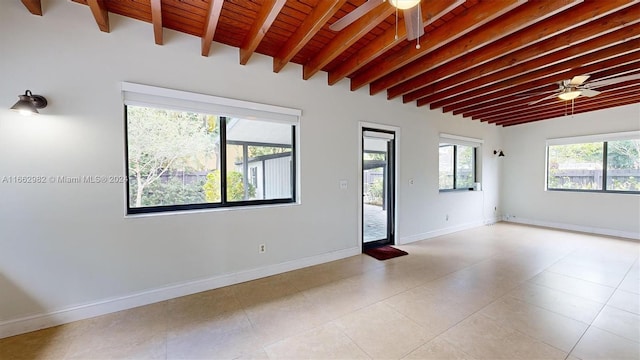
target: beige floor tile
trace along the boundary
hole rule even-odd
[[[572,352],[571,355],[583,360],[610,360],[614,359],[619,360],[637,360],[640,356],[640,344],[636,342],[623,338],[609,332],[592,326],[587,331]]]
[[[266,347],[265,350],[271,360],[281,359],[369,359],[369,357],[347,336],[333,323],[328,324],[288,338]]]
[[[564,275],[546,271],[531,279],[530,282],[572,294],[587,299],[602,303],[606,303],[613,293],[615,288]]]
[[[86,358],[90,356],[101,358],[125,358],[128,353],[142,355],[147,354],[149,358],[164,357],[165,343],[167,327],[167,302],[162,302],[98,317],[70,324],[76,335],[70,338],[70,343],[67,358]]]
[[[561,291],[531,283],[526,283],[506,295],[557,313],[584,323],[589,324],[593,321],[604,306],[604,304],[590,300]]]
[[[195,323],[189,327],[183,325],[178,328],[169,328],[167,335],[166,348],[167,359],[201,359],[224,358],[233,358],[254,353],[262,348],[259,343],[251,325],[243,311],[221,314],[206,321]]]
[[[483,315],[478,314],[468,318],[443,334],[442,338],[457,348],[475,358],[484,359],[565,359],[567,353],[536,340],[518,331],[500,325],[497,321],[490,319]]]
[[[367,285],[349,278],[337,281],[304,291],[303,293],[306,298],[318,308],[326,314],[331,320],[336,319],[349,313],[380,301],[380,296],[367,290]]]
[[[402,359],[413,360],[474,360],[474,358],[453,346],[453,345],[438,337],[428,342]]]
[[[519,331],[545,343],[564,351],[569,352],[588,328],[588,324],[583,323],[533,305],[509,297],[499,300],[480,311],[480,313],[490,318],[499,322],[502,326],[511,328]]]
[[[377,359],[396,359],[404,356],[431,338],[425,329],[410,319],[399,313],[384,303],[377,303],[333,321],[341,330],[372,358]]]
[[[592,325],[599,328],[610,332],[617,335],[640,343],[640,315],[623,310],[621,310],[611,306],[605,306],[604,308],[595,320]]]
[[[189,327],[200,322],[206,322],[211,320],[224,313],[242,311],[242,306],[234,294],[233,290],[228,287],[208,291],[199,293],[170,300],[167,303],[167,317],[168,325],[174,329],[174,330],[181,326]]]
[[[316,305],[300,293],[243,308],[258,338],[259,343],[264,346],[294,335],[318,326],[329,321],[330,318],[324,310]]]
[[[242,306],[247,307],[277,299],[289,296],[298,292],[297,288],[290,283],[285,275],[277,275],[235,285],[228,287],[231,289]]]
[[[432,338],[440,334],[456,324],[474,312],[469,306],[459,303],[445,295],[439,293],[427,287],[419,287],[388,299],[383,302],[402,314],[406,317],[411,319],[426,329],[428,338]]]
[[[70,346],[69,337],[62,334],[61,326],[28,333],[21,335],[0,339],[0,359],[23,359],[27,360],[34,359],[63,359],[67,354]]]
[[[627,311],[640,315],[640,295],[635,293],[629,292],[622,290],[616,290],[607,305],[609,305],[619,309]]]
[[[611,287],[616,287],[624,278],[629,266],[617,266],[612,262],[604,262],[588,261],[584,259],[577,260],[571,259],[564,259],[549,267],[547,271],[572,277]]]

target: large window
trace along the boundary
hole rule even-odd
[[[549,140],[547,148],[548,155],[547,164],[547,190],[559,190],[640,193],[640,132],[631,132],[629,133],[611,134],[565,139],[559,139]]]
[[[451,135],[442,137],[439,146],[439,188],[441,191],[456,190],[473,190],[476,179],[476,150],[481,144],[462,140],[463,138]]]
[[[271,106],[125,83],[126,153],[128,185],[127,210],[128,214],[234,206],[285,203],[296,202],[296,111],[293,117],[281,116],[259,108],[273,110]],[[191,100],[192,95],[196,97],[196,101]],[[154,92],[160,92],[160,97]]]

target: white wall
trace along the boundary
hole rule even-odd
[[[358,122],[363,121],[400,126],[398,204],[398,241],[405,243],[494,220],[499,200],[499,162],[490,152],[499,146],[499,128],[384,99],[385,95],[370,97],[366,89],[350,93],[347,80],[330,88],[323,73],[306,82],[301,79],[301,67],[291,63],[279,75],[272,72],[271,58],[255,55],[245,67],[238,64],[238,50],[214,43],[210,57],[200,57],[200,38],[165,30],[165,46],[154,45],[152,25],[110,14],[111,34],[99,32],[88,7],[67,1],[45,1],[44,17],[30,15],[19,1],[3,1],[0,9],[0,176],[47,176],[124,175],[124,125],[120,83],[126,81],[302,109],[300,148],[301,163],[301,205],[125,218],[123,184],[0,184],[0,337],[15,333],[133,306],[345,256],[359,252],[357,208]],[[438,194],[438,137],[440,132],[483,139],[483,192]],[[51,101],[40,117],[25,118],[7,110],[27,88]],[[339,179],[348,179],[348,190],[339,190]],[[267,243],[267,254],[258,254],[259,243]]]
[[[502,193],[503,215],[508,216],[510,221],[528,223],[640,239],[640,195],[609,193],[594,193],[545,191],[545,173],[546,139],[628,131],[640,130],[640,103],[627,106],[575,115],[529,124],[504,128],[503,139],[505,153],[502,180]]]

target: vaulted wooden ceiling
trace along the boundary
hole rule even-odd
[[[328,85],[349,80],[352,91],[368,86],[371,95],[386,92],[388,99],[401,98],[406,105],[434,109],[501,126],[510,126],[583,112],[640,102],[640,2],[636,0],[423,0],[420,5],[425,34],[417,41],[407,41],[402,11],[397,14],[394,7],[382,0],[369,0],[381,3],[352,24],[337,32],[330,30],[330,25],[366,2],[359,0],[72,0],[77,3],[87,5],[87,15],[95,19],[96,29],[108,33],[111,29],[108,16],[112,13],[150,23],[150,40],[162,46],[164,27],[202,38],[201,56],[209,56],[216,52],[216,42],[239,48],[239,64],[250,66],[251,55],[258,53],[273,57],[273,72],[279,72],[290,62],[302,65],[302,77],[307,80],[321,71],[328,73]],[[604,84],[593,88],[601,93],[592,97],[581,96],[573,101],[562,101],[552,95],[558,92],[560,82],[585,74],[591,76],[585,84]],[[42,15],[43,11],[40,0],[20,0],[32,14]],[[606,85],[606,80],[623,76],[627,81]]]

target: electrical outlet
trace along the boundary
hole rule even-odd
[[[266,244],[260,244],[259,247],[259,253],[266,253]]]

